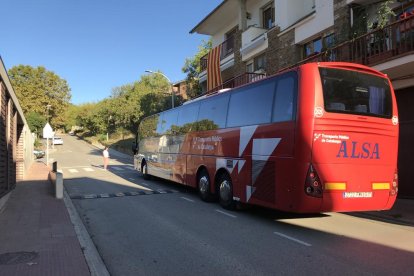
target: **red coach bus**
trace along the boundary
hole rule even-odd
[[[138,132],[139,147],[134,159],[134,167],[146,177],[155,176],[196,188],[204,201],[217,199],[224,208],[232,209],[237,202],[252,204],[292,212],[308,213],[315,212],[380,210],[390,209],[394,204],[398,189],[397,161],[398,143],[398,122],[397,107],[393,89],[387,76],[368,67],[356,64],[339,63],[309,63],[253,83],[227,91],[204,96],[173,109],[146,118],[141,122]]]

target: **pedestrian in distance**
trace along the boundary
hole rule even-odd
[[[109,147],[105,147],[103,151],[104,170],[107,170],[107,167],[109,163]]]

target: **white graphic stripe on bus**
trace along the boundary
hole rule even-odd
[[[238,172],[240,175],[240,172],[246,162],[245,160],[239,160],[238,165]]]
[[[232,166],[231,168],[229,167],[227,162],[231,160],[232,159],[217,158],[216,161],[216,171],[221,168],[227,168],[230,174],[234,171],[233,170],[236,166],[239,160],[232,160]]]
[[[253,126],[240,127],[240,131],[239,151],[239,157],[241,157],[248,144],[257,128],[257,125]]]
[[[246,186],[246,201],[248,202],[255,191],[254,185],[258,177],[264,168],[268,159],[280,142],[282,138],[266,138],[264,139],[253,139],[252,158],[252,173],[251,175],[252,179],[251,186]]]

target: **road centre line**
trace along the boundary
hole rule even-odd
[[[310,244],[295,238],[289,236],[281,233],[279,232],[275,232],[273,233],[277,235],[285,238],[298,243],[309,247],[313,245]]]
[[[184,197],[180,197],[183,199],[187,201],[192,202],[194,203],[195,201],[191,199]]]
[[[216,209],[215,211],[225,215],[233,218],[237,218],[237,216],[233,215],[223,211]]]

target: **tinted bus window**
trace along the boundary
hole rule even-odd
[[[162,135],[171,134],[171,128],[173,125],[177,125],[178,111],[176,110],[171,110],[173,111],[168,111],[161,113],[157,128],[157,133],[158,135]]]
[[[320,73],[323,87],[324,105],[326,111],[331,112],[355,114],[380,117],[390,118],[392,114],[392,103],[391,92],[388,80],[380,77],[355,71],[342,70],[338,69],[320,68]]]
[[[229,95],[219,95],[221,96],[216,96],[206,100],[201,103],[198,118],[198,130],[209,130],[221,128],[224,128],[226,123],[227,109],[228,107]]]
[[[186,124],[193,123],[197,120],[198,113],[199,109],[199,104],[197,103],[198,104],[193,104],[184,106],[180,108],[178,118],[178,122],[177,124],[178,126],[182,126]]]
[[[280,122],[294,120],[295,116],[297,87],[297,82],[296,73],[289,73],[288,75],[284,76],[277,81],[276,89],[276,93],[272,121],[275,122]]]
[[[150,137],[156,136],[157,132],[156,133],[158,122],[159,124],[159,118],[160,118],[159,114],[157,114],[146,118],[140,123],[139,130],[139,137],[140,139]]]
[[[270,123],[271,119],[273,98],[275,87],[275,79],[271,80],[243,88],[239,91],[235,92],[231,95],[228,116],[227,127],[233,127],[247,125]]]

